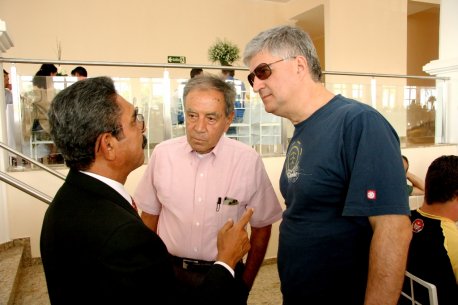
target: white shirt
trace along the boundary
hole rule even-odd
[[[124,187],[124,185],[120,183],[119,182],[103,176],[90,172],[84,171],[80,171],[80,172],[90,176],[106,184],[112,188],[116,191],[123,197],[132,205],[132,198],[129,194]]]

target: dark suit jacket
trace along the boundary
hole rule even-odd
[[[220,265],[213,266],[203,285],[192,295],[182,296],[177,287],[172,265],[164,243],[157,235],[144,225],[141,219],[133,208],[119,193],[99,180],[71,169],[66,180],[46,212],[42,229],[40,243],[41,253],[51,304],[189,304],[194,300],[202,304],[230,304],[234,288],[234,280],[229,272]]]

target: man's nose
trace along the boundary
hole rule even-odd
[[[253,86],[252,84],[253,90],[254,92],[258,93],[260,89],[264,88],[264,81],[259,79],[260,78],[255,77],[253,81]]]
[[[198,119],[195,125],[194,129],[197,131],[201,132],[206,130],[206,118],[204,117],[202,117]]]

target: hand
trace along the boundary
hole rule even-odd
[[[218,233],[217,242],[218,253],[217,260],[227,264],[234,269],[236,264],[238,263],[249,250],[251,246],[246,229],[245,228],[249,221],[254,211],[253,209],[247,209],[239,221],[234,224],[233,220],[228,220]]]

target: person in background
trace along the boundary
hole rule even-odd
[[[190,72],[190,78],[193,78],[197,76],[203,75],[203,69],[199,68],[192,68]]]
[[[52,138],[64,156],[66,164],[70,169],[66,179],[46,211],[41,232],[40,249],[51,304],[228,304],[233,304],[233,292],[235,288],[234,267],[250,248],[247,232],[244,228],[253,213],[253,209],[247,210],[238,223],[227,221],[219,232],[217,241],[218,255],[202,285],[185,295],[178,290],[169,255],[162,240],[143,223],[137,212],[135,203],[124,187],[128,174],[143,164],[146,141],[144,118],[133,105],[117,94],[112,79],[105,77],[98,77],[76,82],[59,93],[51,105],[49,116]]]
[[[72,76],[77,77],[78,80],[82,80],[87,78],[88,74],[86,69],[85,68],[81,66],[78,66],[72,70],[71,73]]]
[[[236,266],[236,276],[240,288],[233,293],[239,297],[237,304],[246,304],[249,293],[265,255],[271,232],[272,224],[280,219],[282,210],[260,157],[256,151],[247,145],[223,135],[233,120],[235,92],[234,87],[217,76],[206,75],[190,79],[185,86],[183,94],[186,122],[186,136],[176,138],[162,142],[155,147],[143,176],[138,184],[134,197],[142,212],[141,216],[145,223],[164,240],[168,250],[174,257],[174,265],[175,271],[182,284],[190,289],[201,282],[216,258],[217,253],[216,242],[218,228],[229,219],[238,219],[247,208],[254,208],[256,212],[250,221],[251,233],[251,248],[245,263],[241,262]]]
[[[235,73],[234,69],[227,68],[229,69],[223,69],[222,72],[223,79],[233,84],[236,90],[236,98],[234,103],[235,113],[233,123],[243,123],[243,118],[245,111],[245,106],[246,88],[244,82],[236,78],[235,77]],[[229,134],[235,132],[235,129],[231,128]]]
[[[3,70],[4,78],[4,82],[5,100],[5,106],[7,106],[9,104],[13,104],[13,101],[11,89],[11,85],[9,81],[9,74],[4,68]]]
[[[399,139],[395,131],[381,114],[371,107],[328,91],[321,81],[321,68],[315,48],[308,34],[300,29],[292,26],[279,26],[259,33],[246,46],[242,60],[249,68],[248,80],[254,91],[259,93],[267,112],[289,119],[295,129],[288,148],[284,166],[280,178],[280,190],[285,200],[286,207],[280,227],[278,258],[278,266],[284,305],[299,304],[378,304],[393,305],[397,303],[402,286],[409,244],[412,233],[410,227],[408,198],[405,188],[405,176],[402,164]]]
[[[434,160],[429,167],[426,175],[424,203],[420,208],[412,212],[411,216],[413,236],[410,246],[407,267],[407,271],[420,278],[436,286],[439,304],[444,305],[458,305],[458,230],[457,226],[458,218],[458,156],[454,155],[440,157]],[[415,289],[415,299],[423,304],[428,304],[428,299],[421,289]]]
[[[14,134],[14,119],[13,102],[13,98],[11,90],[11,86],[9,77],[9,73],[3,68],[4,81],[5,109],[6,122],[7,136],[7,142],[10,147],[17,150]],[[9,161],[12,166],[18,166],[18,161],[16,155],[12,154],[9,154]],[[22,158],[19,159],[23,162]]]
[[[407,180],[412,184],[407,184],[407,191],[409,196],[413,196],[422,195],[424,194],[425,187],[424,183],[421,178],[420,178],[409,171],[409,161],[407,157],[403,155],[402,156],[404,169],[406,173],[406,176]]]
[[[54,84],[51,77],[57,75],[57,68],[52,64],[43,64],[40,68],[36,73],[32,80],[33,86],[33,93],[34,97],[32,103],[34,110],[34,114],[35,114],[33,122],[32,131],[40,131],[42,130],[49,134],[48,110],[51,102],[55,95]]]
[[[35,74],[32,80],[33,88],[32,92],[27,92],[24,97],[25,97],[23,105],[23,132],[24,138],[28,140],[32,136],[34,142],[45,141],[50,141],[49,132],[50,130],[48,118],[48,111],[52,100],[56,93],[52,77],[57,75],[58,70],[56,66],[52,64],[43,64]],[[53,144],[41,143],[35,145],[34,152],[32,156],[37,158],[40,162],[47,163],[55,156],[55,148]],[[50,153],[54,156],[51,158]]]

